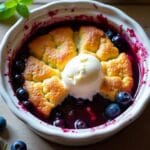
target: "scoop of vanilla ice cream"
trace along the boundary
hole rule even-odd
[[[62,79],[66,85],[69,89],[70,93],[70,95],[74,96],[75,98],[79,98],[92,100],[92,98],[95,94],[99,92],[100,87],[102,80],[102,74],[101,65],[98,59],[95,57],[89,54],[80,54],[69,61],[69,62],[65,67],[62,73]]]

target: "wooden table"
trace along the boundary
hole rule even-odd
[[[3,115],[7,120],[7,128],[4,132],[0,133],[0,141],[8,143],[8,150],[10,149],[10,144],[16,140],[16,139],[20,139],[26,142],[28,146],[28,150],[55,150],[53,149],[59,150],[63,149],[70,150],[78,149],[97,150],[101,149],[102,150],[150,150],[150,105],[146,108],[144,112],[139,119],[138,119],[133,123],[129,126],[114,136],[102,142],[93,145],[81,147],[69,147],[56,144],[49,142],[38,136],[34,133],[22,122],[12,114],[0,96],[0,115]],[[123,1],[115,0],[101,0],[101,1],[112,4],[113,5],[119,8],[127,13],[128,15],[132,17],[136,20],[142,25],[149,37],[150,37],[150,17],[149,19],[150,11],[150,1],[148,0],[135,0],[132,2],[128,0],[121,0]],[[8,21],[7,21],[0,23],[0,41],[1,41],[7,30],[16,22],[16,18],[13,18]],[[40,6],[47,2],[53,1],[51,0],[36,0],[34,4],[30,7],[32,9]]]

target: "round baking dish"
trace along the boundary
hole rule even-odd
[[[148,39],[145,33],[139,24],[117,8],[99,2],[87,0],[75,0],[72,2],[68,0],[63,0],[61,1],[56,1],[43,6],[32,11],[28,19],[21,18],[17,22],[7,33],[3,39],[0,48],[0,88],[0,92],[3,98],[13,113],[20,119],[24,122],[35,132],[44,138],[61,144],[70,145],[82,145],[94,143],[100,141],[109,137],[116,133],[123,128],[135,120],[142,112],[145,107],[149,101],[149,95],[150,77],[149,73],[150,69],[150,44]],[[75,20],[73,19],[85,21],[85,20],[105,22],[106,20],[113,25],[123,32],[132,45],[132,46],[136,47],[135,53],[139,61],[139,67],[141,71],[140,79],[138,88],[134,102],[128,109],[114,120],[108,122],[102,125],[93,128],[83,129],[63,129],[55,127],[42,121],[28,112],[22,108],[13,92],[11,85],[9,81],[9,61],[15,52],[26,39],[34,32],[40,27],[42,27],[58,22],[66,20]]]

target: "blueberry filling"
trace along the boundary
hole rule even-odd
[[[112,40],[113,37],[116,33],[110,29],[108,29],[105,33],[108,38]]]
[[[113,43],[119,50],[124,50],[125,52],[128,48],[129,50],[129,45],[121,34],[116,32],[117,31],[114,31],[110,29],[108,29],[105,33],[106,35]]]
[[[17,96],[19,100],[24,101],[28,100],[29,96],[27,90],[21,87],[17,89],[16,92],[16,96]]]
[[[14,79],[16,83],[17,84],[22,85],[24,82],[24,77],[20,74],[16,74],[14,75]]]
[[[53,121],[53,125],[57,127],[65,128],[65,121],[62,119],[57,119]]]
[[[113,39],[111,39],[115,46],[119,48],[121,50],[125,50],[127,48],[127,44],[123,37],[119,34],[116,35],[111,38]]]
[[[23,71],[25,68],[25,62],[22,60],[16,60],[15,65],[16,72],[23,72]]]
[[[134,54],[131,52],[128,44],[124,38],[114,30],[108,28],[105,33],[106,35],[114,44],[117,47],[121,50],[125,50],[131,57],[135,66],[133,70],[134,74],[137,75],[135,78],[135,84],[132,93],[130,94],[124,91],[120,92],[116,97],[116,98],[115,102],[112,102],[104,98],[99,94],[94,95],[92,102],[87,99],[77,99],[69,95],[65,99],[62,103],[52,110],[52,111],[49,117],[45,119],[37,110],[32,104],[29,100],[29,95],[27,91],[23,88],[24,80],[25,80],[22,74],[25,68],[25,63],[27,58],[30,54],[28,50],[28,40],[23,46],[16,56],[13,63],[12,62],[11,71],[11,75],[10,77],[12,81],[12,86],[14,90],[16,95],[25,108],[33,114],[40,118],[42,120],[54,126],[63,128],[76,129],[83,129],[97,126],[105,123],[109,120],[113,119],[119,115],[123,112],[132,104],[134,95],[135,94],[138,83],[138,73],[139,73],[138,68],[136,62],[134,62],[135,58]],[[39,30],[36,35],[33,36],[35,37],[41,35],[42,35],[48,32],[47,29],[43,28],[43,30]],[[33,37],[31,37],[30,41]]]
[[[114,103],[113,103],[109,105],[105,108],[105,112],[104,112],[106,117],[109,119],[112,119],[118,116],[121,112],[121,110],[118,104]]]
[[[133,101],[132,96],[127,92],[119,92],[116,97],[116,102],[121,106],[119,107],[125,108],[129,106]]]
[[[22,102],[22,103],[27,110],[32,111],[33,110],[33,106],[31,102],[27,100],[23,101]]]
[[[82,120],[76,120],[74,123],[74,128],[77,129],[83,129],[88,128],[88,126],[86,122]]]

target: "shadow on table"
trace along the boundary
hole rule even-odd
[[[7,127],[6,129],[0,132],[0,138],[5,139],[3,140],[8,140],[10,137],[9,131]]]

